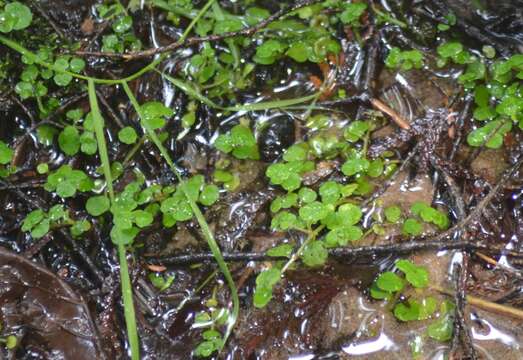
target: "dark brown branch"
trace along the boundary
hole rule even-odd
[[[473,360],[477,358],[469,328],[466,322],[466,284],[469,255],[466,251],[461,252],[462,257],[461,264],[456,264],[453,275],[455,282],[455,290],[454,297],[456,305],[455,311],[454,330],[453,341],[452,341],[450,358],[461,358],[460,353],[463,349],[463,355],[468,359]],[[465,204],[460,190],[453,178],[442,169],[437,167],[436,168],[446,183],[448,192],[453,201],[457,219],[461,220],[466,216]],[[455,235],[462,239],[462,234],[458,233]]]
[[[523,258],[523,252],[506,252],[504,248],[498,247],[488,246],[484,244],[477,244],[467,241],[456,241],[452,240],[442,241],[421,241],[416,241],[386,245],[355,247],[346,247],[330,249],[329,255],[343,260],[367,256],[393,255],[403,255],[419,251],[438,250],[449,250],[464,249],[472,251],[475,250],[481,250],[482,252],[497,253],[501,252],[508,257]],[[166,265],[181,265],[199,263],[214,260],[213,254],[207,251],[206,253],[184,254],[166,257],[148,257],[146,261],[153,263],[160,263]],[[286,258],[271,257],[264,253],[250,252],[223,252],[224,260],[234,262],[256,261],[279,260]]]
[[[205,42],[214,42],[238,36],[251,36],[263,29],[269,24],[287,15],[291,12],[306,6],[321,2],[321,0],[304,0],[278,11],[267,18],[261,21],[255,26],[245,28],[237,31],[211,35],[194,37],[190,37],[181,42],[180,41],[174,42],[168,45],[136,52],[126,53],[95,52],[87,51],[78,51],[74,54],[81,56],[99,56],[131,60],[150,57],[162,53],[171,52],[178,49],[193,46]]]
[[[523,155],[520,155],[518,159],[513,166],[506,170],[501,177],[499,181],[491,190],[465,218],[457,224],[446,231],[436,236],[434,240],[439,241],[451,236],[456,233],[463,230],[467,226],[473,221],[477,220],[484,210],[494,199],[498,195],[500,191],[512,177],[515,173],[520,168],[523,161]]]

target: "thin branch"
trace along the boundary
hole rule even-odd
[[[434,240],[439,241],[451,236],[457,232],[463,230],[470,223],[475,220],[481,215],[484,210],[494,199],[507,182],[510,180],[515,173],[521,166],[523,162],[523,155],[520,155],[518,159],[513,166],[506,170],[501,177],[499,181],[492,189],[464,219],[457,224],[446,231],[438,235]]]
[[[481,250],[482,252],[495,253],[501,252],[508,257],[523,258],[523,252],[505,251],[504,247],[499,247],[465,241],[457,241],[451,240],[443,241],[436,241],[432,240],[426,241],[421,240],[402,243],[385,245],[354,247],[342,247],[329,250],[329,255],[341,259],[345,260],[367,256],[396,254],[394,255],[402,255],[420,251],[437,250],[454,250],[458,249],[469,250]],[[209,252],[199,253],[184,254],[166,257],[148,257],[146,261],[153,263],[160,263],[164,265],[180,265],[200,263],[214,260],[213,255]],[[224,260],[232,262],[279,260],[288,259],[285,257],[271,257],[264,253],[254,252],[223,252]]]
[[[131,60],[150,57],[162,53],[171,52],[178,49],[193,46],[205,42],[215,42],[234,37],[241,36],[250,37],[264,28],[269,24],[287,15],[291,12],[306,6],[321,2],[321,0],[304,0],[296,3],[271,15],[254,26],[245,28],[238,31],[228,32],[221,34],[194,37],[190,37],[182,41],[177,41],[168,45],[136,52],[124,53],[99,52],[83,51],[78,51],[74,54],[81,56],[98,56],[116,58],[127,60]]]
[[[384,103],[378,99],[376,98],[370,100],[371,103],[373,107],[382,112],[390,116],[393,121],[401,128],[405,130],[409,130],[411,128],[409,123],[394,110]]]

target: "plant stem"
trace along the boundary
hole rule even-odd
[[[321,232],[324,228],[325,227],[324,225],[320,225],[314,230],[310,232],[308,237],[302,244],[295,253],[293,253],[291,257],[285,264],[282,268],[281,271],[281,275],[295,262],[297,261],[303,252],[306,246],[316,238],[317,234]]]
[[[118,244],[118,250],[120,269],[120,274],[121,290],[124,307],[124,315],[131,352],[131,360],[140,360],[140,353],[134,305],[133,300],[133,296],[127,261],[125,244]]]
[[[16,42],[4,36],[0,35],[0,43],[16,51],[29,59],[35,63],[59,73],[65,73],[75,78],[88,81],[91,80],[95,83],[101,84],[112,85],[120,84],[124,82],[131,81],[137,78],[156,67],[165,57],[165,54],[163,54],[147,65],[135,73],[124,78],[120,79],[106,79],[96,78],[67,71],[56,67],[54,64],[50,64],[38,58],[35,53],[32,52]]]
[[[500,314],[507,315],[518,319],[523,320],[523,310],[518,309],[510,306],[500,304],[469,295],[467,295],[466,299],[469,304],[481,308],[485,310],[494,312]],[[454,293],[450,291],[435,285],[429,287],[434,290],[453,297]]]
[[[196,24],[204,15],[207,11],[213,4],[216,0],[209,0],[204,6],[192,20],[178,41],[178,43],[183,43],[186,39],[192,29]]]
[[[118,252],[120,268],[120,277],[122,297],[124,306],[124,316],[126,324],[128,339],[131,351],[131,358],[134,360],[139,360],[139,346],[132,291],[126,255],[125,245],[118,243]],[[89,101],[93,118],[93,122],[99,153],[111,203],[114,203],[114,192],[112,184],[112,177],[110,165],[104,133],[104,122],[97,102],[95,85],[93,79],[88,79],[88,91]]]
[[[98,149],[109,195],[111,202],[114,202],[114,192],[112,182],[111,168],[106,145],[104,131],[104,121],[101,114],[96,96],[96,91],[94,83],[92,79],[88,79],[88,93],[91,112],[93,119],[93,125],[97,142]]]

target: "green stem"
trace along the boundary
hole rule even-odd
[[[75,73],[61,69],[38,58],[36,54],[32,52],[16,42],[4,36],[0,35],[0,43],[18,52],[33,62],[47,68],[59,73],[65,73],[75,78],[88,81],[91,80],[95,83],[110,85],[122,84],[120,83],[131,81],[137,78],[156,67],[165,57],[167,55],[163,54],[147,65],[135,73],[127,77],[120,79],[107,79],[97,78]]]
[[[128,153],[124,159],[122,164],[124,168],[127,167],[128,164],[144,143],[146,139],[146,137],[144,134]]]
[[[189,96],[213,108],[223,110],[236,112],[237,111],[259,111],[277,108],[284,108],[317,99],[320,93],[316,93],[297,98],[270,101],[248,104],[241,104],[230,107],[222,107],[200,93],[201,92],[191,84],[157,71],[161,74],[170,82]]]
[[[108,155],[104,132],[104,121],[101,114],[96,96],[96,92],[94,82],[90,79],[88,82],[88,93],[91,112],[93,119],[93,125],[98,146],[98,150],[100,157],[109,195],[111,202],[114,202],[114,192],[112,182],[112,177],[110,163]]]
[[[140,360],[140,353],[134,305],[133,300],[133,296],[127,261],[125,244],[118,244],[118,248],[121,289],[124,307],[124,315],[131,352],[131,360]]]
[[[297,261],[302,254],[306,246],[316,239],[317,235],[326,227],[323,225],[319,226],[315,229],[316,230],[310,232],[308,237],[294,254],[292,254],[291,258],[286,262],[281,271],[281,275],[283,275],[286,270],[295,262]]]
[[[167,150],[163,145],[154,130],[149,127],[147,123],[143,121],[143,113],[140,105],[126,82],[123,82],[122,86],[136,112],[142,120],[142,125],[149,137],[157,147],[167,163],[177,178],[181,189],[188,200],[201,229],[203,235],[206,240],[213,255],[220,269],[223,274],[231,292],[233,309],[231,314],[228,318],[227,329],[225,334],[223,343],[225,343],[230,335],[238,317],[239,311],[239,298],[236,286],[227,265],[224,260],[219,247],[201,211],[188,191],[184,181]]]
[[[209,0],[205,5],[192,20],[178,41],[178,43],[180,43],[184,41],[187,37],[192,29],[196,24],[204,15],[207,11],[213,4],[215,0]]]
[[[124,244],[118,244],[118,252],[120,268],[120,275],[121,289],[124,307],[124,316],[126,324],[128,339],[131,351],[131,356],[132,360],[139,360],[140,356],[139,351],[139,345],[133,300],[133,297],[126,255],[126,250]],[[114,203],[114,192],[112,184],[112,177],[110,165],[104,133],[104,122],[101,114],[96,96],[95,84],[93,79],[88,79],[88,91],[89,101],[93,118],[93,124],[97,141],[99,155],[101,160],[103,170],[111,203]]]

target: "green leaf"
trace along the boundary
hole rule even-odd
[[[302,220],[308,224],[312,224],[316,223],[324,218],[328,215],[328,211],[327,207],[323,204],[317,201],[312,202],[305,205],[299,209],[299,215]]]
[[[130,16],[123,16],[118,18],[114,21],[112,25],[112,29],[117,33],[123,33],[129,30],[132,26],[132,17]]]
[[[396,262],[396,267],[403,272],[406,276],[406,280],[412,285],[417,288],[423,288],[428,286],[429,278],[427,269],[424,267],[415,265],[415,264],[408,260],[401,259]]]
[[[286,53],[287,56],[300,63],[307,61],[310,56],[312,52],[312,48],[308,43],[299,41],[292,44],[290,46]]]
[[[161,103],[156,101],[152,101],[146,103],[141,106],[142,114],[141,120],[145,123],[145,126],[152,130],[161,128],[165,126],[165,117],[169,117],[173,115],[173,111]]]
[[[387,207],[384,211],[385,218],[386,218],[388,222],[392,223],[396,223],[400,220],[401,214],[401,209],[397,206],[389,206],[391,207]]]
[[[302,260],[304,264],[310,267],[314,267],[322,265],[325,263],[328,257],[328,252],[324,245],[322,241],[313,241],[306,246],[303,252],[302,256]]]
[[[450,58],[455,56],[459,54],[463,51],[463,46],[461,43],[453,41],[454,42],[448,42],[441,45],[437,47],[437,52],[441,57],[446,58]]]
[[[65,154],[70,156],[75,155],[79,151],[80,147],[80,136],[78,130],[73,126],[67,126],[59,133],[58,141],[60,148]]]
[[[80,58],[75,57],[70,60],[70,64],[69,64],[71,72],[77,73],[81,72],[85,67],[86,64],[84,60]]]
[[[485,85],[480,85],[475,87],[474,91],[474,95],[475,103],[480,107],[486,107],[489,105],[490,97],[489,91]]]
[[[248,159],[259,160],[259,153],[256,140],[250,128],[244,125],[238,124],[232,128],[229,134],[219,136],[216,140],[214,145],[217,149],[226,153],[232,152],[233,156],[239,159]]]
[[[71,75],[67,73],[56,73],[53,78],[54,81],[56,85],[63,87],[67,86],[72,80],[73,79],[72,75]]]
[[[418,320],[420,312],[420,304],[415,300],[410,299],[405,303],[400,303],[394,307],[393,313],[396,318],[404,322],[409,321]]]
[[[510,131],[512,127],[512,123],[508,121],[502,122],[502,120],[496,120],[488,123],[484,126],[470,132],[467,137],[467,143],[471,146],[477,147],[481,146],[485,144],[486,147],[495,149],[501,147],[503,143],[503,136]]]
[[[49,209],[48,216],[50,220],[50,221],[54,222],[58,221],[67,217],[67,210],[66,212],[63,205],[55,205]]]
[[[216,34],[223,34],[229,32],[233,32],[241,30],[243,27],[242,23],[239,19],[235,18],[231,18],[223,20],[215,22],[214,30],[213,32]]]
[[[370,164],[367,170],[367,175],[373,178],[375,178],[381,176],[384,170],[384,164],[383,160],[378,158],[370,162]]]
[[[23,4],[19,2],[15,1],[16,2],[9,3],[4,7],[5,16],[16,20],[12,26],[13,30],[22,30],[26,28],[31,24],[32,20],[32,14],[30,8]]]
[[[410,235],[415,236],[420,235],[423,231],[423,225],[417,221],[418,220],[411,218],[409,218],[405,220],[405,221],[402,228],[402,232],[406,235]]]
[[[370,163],[367,159],[361,158],[352,158],[347,160],[344,164],[341,169],[344,174],[348,176],[352,176],[358,173],[364,172],[365,171],[369,168],[370,164]]]
[[[273,217],[271,222],[271,226],[273,229],[286,230],[299,226],[299,222],[296,216],[296,215],[286,211],[282,211]]]
[[[46,215],[44,211],[40,209],[36,209],[38,210],[34,210],[27,215],[24,220],[23,220],[21,229],[25,232],[29,231],[33,228],[44,219],[45,215]]]
[[[12,149],[10,149],[8,145],[2,141],[0,141],[0,164],[5,165],[9,164],[11,162],[14,152]]]
[[[210,357],[214,352],[218,350],[214,341],[204,341],[199,344],[198,345],[194,351],[194,354],[199,357]]]
[[[474,61],[468,65],[466,71],[461,75],[460,75],[458,79],[459,83],[466,84],[466,83],[471,81],[480,80],[484,78],[486,73],[486,67],[483,62],[479,61]]]
[[[434,313],[436,310],[437,306],[437,302],[435,298],[431,297],[427,297],[422,300],[420,306],[420,311],[419,313],[418,320],[425,320],[431,317]]]
[[[344,131],[344,135],[345,139],[351,142],[355,142],[361,139],[370,128],[370,124],[368,122],[356,120],[352,122],[346,127]]]
[[[278,57],[283,53],[285,49],[285,45],[278,41],[279,40],[271,39],[266,41],[261,45],[257,47],[255,57],[254,55],[253,60],[257,63],[265,65],[269,65],[275,62]]]
[[[42,237],[48,233],[50,228],[50,223],[49,219],[44,218],[43,220],[32,228],[31,232],[31,236],[35,239],[41,238]]]
[[[364,235],[360,227],[354,226],[350,226],[339,227],[332,230],[326,235],[325,240],[325,246],[330,248],[335,247],[342,246],[346,246],[350,242],[356,241],[360,239]]]
[[[36,130],[36,135],[40,143],[45,146],[51,146],[53,142],[55,134],[56,136],[57,131],[54,127],[47,125],[40,125]]]
[[[49,169],[48,164],[46,163],[41,163],[37,165],[37,172],[40,174],[44,174],[48,173]]]
[[[418,50],[401,51],[398,47],[393,47],[389,53],[385,61],[385,65],[390,68],[400,68],[403,70],[409,70],[413,68],[420,69],[423,65],[423,61],[424,57],[422,53]]]
[[[308,145],[305,143],[298,143],[300,144],[295,144],[291,146],[287,149],[283,155],[283,159],[288,162],[297,161],[303,161],[307,160],[308,154]]]
[[[272,298],[272,288],[258,287],[255,290],[253,298],[253,305],[257,308],[262,308],[266,306],[270,301]]]
[[[339,207],[337,212],[342,220],[342,225],[354,225],[358,223],[361,219],[363,214],[361,208],[356,205],[349,203],[347,203],[340,206]]]
[[[317,195],[315,191],[307,187],[303,187],[299,190],[298,195],[299,199],[301,203],[305,204],[310,203],[316,200],[317,199]]]
[[[102,195],[103,196],[97,196],[91,197],[87,200],[86,205],[86,209],[89,214],[93,216],[99,216],[108,211],[110,207],[110,202],[108,198],[106,196]]]
[[[131,244],[136,236],[140,231],[135,227],[126,228],[122,228],[114,225],[110,233],[111,238],[112,242],[116,245],[127,245]]]
[[[273,257],[290,257],[292,253],[294,247],[290,244],[282,244],[269,249],[266,253],[267,255]]]
[[[33,64],[26,67],[20,76],[20,79],[24,81],[25,82],[32,83],[37,79],[39,72],[37,66]]]
[[[271,204],[270,208],[271,212],[277,212],[281,210],[282,209],[287,209],[292,207],[296,205],[298,200],[298,195],[294,193],[289,193],[288,195],[282,196],[277,197]]]
[[[175,278],[174,274],[166,277],[162,275],[157,273],[149,273],[148,277],[152,284],[161,292],[169,288],[172,284]]]
[[[86,220],[80,220],[82,221],[77,221],[71,226],[70,230],[73,237],[77,237],[84,233],[85,232],[90,230],[91,226],[90,222]]]
[[[142,210],[136,210],[132,212],[133,221],[139,228],[143,228],[148,226],[152,224],[153,220],[153,215],[149,212]]]
[[[382,300],[391,298],[392,294],[391,292],[385,291],[381,289],[377,286],[376,282],[375,282],[371,285],[370,289],[370,293],[371,297],[375,299]]]
[[[245,14],[247,23],[251,26],[255,25],[260,21],[270,16],[270,12],[267,10],[262,8],[256,7],[251,7],[247,9],[246,8]]]
[[[4,33],[8,33],[12,31],[17,21],[15,17],[12,15],[4,11],[0,12],[0,32]]]
[[[343,24],[354,25],[358,23],[359,19],[364,12],[367,8],[367,4],[362,2],[352,3],[345,4],[345,10],[341,13],[339,17]]]
[[[428,326],[427,331],[428,336],[438,341],[442,342],[446,342],[452,339],[453,333],[453,318],[449,314],[445,314],[445,315],[441,317],[434,322]]]
[[[93,133],[89,131],[85,131],[80,137],[81,149],[82,152],[89,155],[94,155],[97,151],[97,141],[96,141],[94,133]]]
[[[274,267],[267,270],[262,271],[256,278],[256,287],[253,299],[254,307],[260,308],[264,307],[269,302],[272,297],[272,290],[273,286],[279,282],[281,278],[281,271],[277,268]]]
[[[272,164],[266,169],[266,174],[270,179],[272,184],[280,185],[288,191],[293,191],[299,188],[301,184],[301,178],[299,174],[302,172],[303,167],[303,163],[299,162],[293,162],[289,163],[278,163]]]
[[[15,86],[15,92],[24,100],[33,96],[34,92],[34,89],[32,84],[28,82],[23,81],[19,81]]]
[[[14,335],[8,335],[5,339],[5,345],[7,349],[11,350],[15,349],[18,343],[17,337]]]
[[[122,143],[129,144],[133,144],[136,142],[137,138],[137,134],[133,127],[129,127],[131,126],[127,126],[123,128],[118,132],[118,138]]]
[[[205,185],[199,197],[199,201],[202,205],[207,206],[209,206],[213,204],[218,200],[219,196],[219,190],[217,186],[212,184],[210,185]]]
[[[319,189],[319,193],[321,197],[324,204],[332,204],[337,202],[341,197],[341,187],[337,182],[333,181],[327,181],[322,184],[321,185]]]
[[[505,96],[502,100],[496,107],[496,112],[499,114],[509,116],[511,119],[516,120],[518,119],[518,115],[523,111],[523,98],[516,96]]]
[[[256,286],[265,287],[271,288],[280,281],[281,277],[281,272],[278,268],[274,267],[271,268],[263,271],[257,276],[256,281]]]
[[[399,276],[392,272],[385,272],[380,274],[376,281],[378,288],[384,291],[390,292],[394,292],[401,291],[404,286],[404,281]]]

